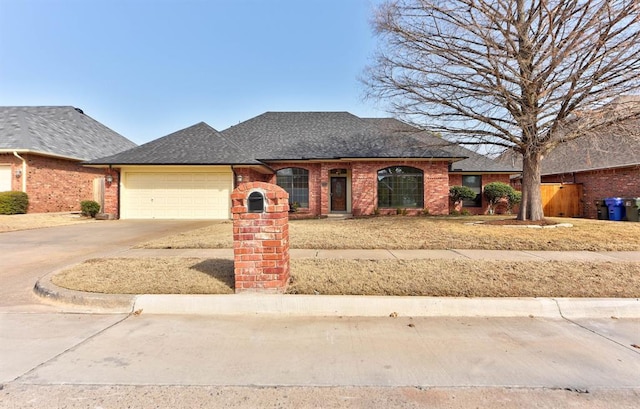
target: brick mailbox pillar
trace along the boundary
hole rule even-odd
[[[289,278],[288,193],[277,185],[260,182],[251,182],[242,184],[231,193],[232,204],[234,247],[235,292],[264,292],[281,293],[285,291]]]

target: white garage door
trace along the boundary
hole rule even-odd
[[[12,176],[11,171],[11,166],[9,165],[0,165],[0,192],[5,191],[10,191],[12,186],[11,183],[12,182],[11,177]]]
[[[123,177],[123,188],[121,194],[121,218],[126,219],[228,219],[230,215],[230,195],[233,177],[230,172],[210,173],[162,172],[154,173],[124,172]]]

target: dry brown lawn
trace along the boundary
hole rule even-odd
[[[28,214],[6,215],[0,215],[0,233],[5,232],[50,227],[73,224],[82,223],[95,222],[94,219],[83,217],[76,213],[66,213],[48,213]]]
[[[290,221],[289,226],[291,248],[329,249],[485,249],[508,250],[539,250],[640,251],[640,223],[603,221],[582,219],[548,219],[560,223],[572,223],[574,228],[530,228],[470,223],[475,221],[499,219],[501,217],[411,217],[393,216],[338,220],[319,219]],[[232,248],[232,222],[225,221],[200,229],[143,243],[138,247],[147,248]]]
[[[175,258],[140,258],[92,259],[84,262],[53,276],[51,282],[61,287],[81,291],[112,294],[222,294],[233,293],[234,280],[233,261],[221,259]]]
[[[293,294],[424,296],[493,297],[611,297],[640,298],[640,263],[584,262],[505,262],[461,260],[337,260],[302,259],[291,261],[292,280],[287,292]],[[76,290],[102,293],[151,294],[233,294],[233,262],[229,260],[215,260],[191,258],[159,258],[137,259],[118,258],[90,260],[52,277],[55,285]]]

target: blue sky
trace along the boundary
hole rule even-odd
[[[357,80],[373,53],[376,41],[369,23],[376,0],[26,0],[0,0],[0,105],[71,105],[81,108],[89,115],[139,144],[152,140],[201,121],[221,130],[267,111],[348,111],[360,116],[389,116],[372,102],[362,100],[362,86]]]

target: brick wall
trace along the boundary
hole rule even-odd
[[[57,158],[53,158],[30,154],[20,154],[27,161],[27,172],[20,178],[13,178],[13,190],[22,190],[22,178],[26,177],[26,192],[29,197],[29,213],[80,211],[80,200],[93,200],[93,179],[104,176],[104,170],[84,167],[77,162]],[[0,163],[13,163],[13,172],[22,166],[22,162],[11,154],[1,154]]]
[[[609,169],[586,172],[580,172],[573,174],[569,174],[546,176],[542,176],[542,183],[578,183],[583,185],[583,197],[584,215],[588,218],[597,218],[597,210],[594,204],[594,200],[610,197],[640,197],[640,165],[615,169]]]
[[[248,182],[242,184],[231,193],[233,221],[234,255],[235,292],[284,292],[290,276],[289,268],[288,195],[283,189],[275,185],[262,182]],[[260,192],[264,198],[264,212],[248,212],[247,199],[252,192]]]
[[[309,208],[300,208],[297,210],[301,213],[308,213],[314,215],[319,215],[329,213],[327,212],[322,213],[322,207],[323,199],[321,175],[321,164],[315,163],[296,163],[284,162],[269,165],[275,171],[286,168],[299,168],[307,170],[309,173]],[[275,174],[266,182],[276,184],[276,176]],[[325,186],[324,190],[328,189]]]
[[[510,179],[508,174],[481,174],[482,180],[482,189],[486,184],[494,182],[501,182],[506,184],[510,184]],[[472,214],[488,214],[488,204],[482,194],[482,202],[480,207],[464,207],[465,210]],[[449,174],[449,186],[462,186],[462,174]],[[496,209],[496,213],[499,214],[506,212],[507,205],[504,203],[498,205]],[[459,206],[456,210],[460,211],[463,207]],[[451,202],[451,206],[453,210],[453,205]]]
[[[108,170],[102,168],[103,176],[110,175],[112,176],[113,180],[111,183],[105,182],[104,205],[103,213],[106,213],[112,216],[112,218],[119,219],[119,193],[120,169],[114,169]]]
[[[284,168],[295,167],[309,170],[309,209],[301,208],[299,212],[317,215],[324,215],[330,212],[330,178],[329,174],[332,169],[346,169],[351,172],[351,207],[354,215],[371,215],[377,207],[377,171],[390,166],[409,166],[421,169],[424,173],[424,204],[431,214],[448,214],[448,167],[446,162],[400,161],[391,162],[383,161],[372,161],[370,162],[334,162],[312,163],[291,163],[285,162],[269,165],[276,171]],[[420,212],[424,209],[408,209],[409,214]],[[275,174],[269,179],[264,180],[269,183],[275,183]],[[393,209],[378,209],[383,213],[397,211]],[[255,179],[249,173],[249,181]]]
[[[448,214],[449,207],[448,198],[449,191],[448,164],[444,162],[398,161],[396,162],[377,161],[373,162],[354,162],[352,169],[352,206],[354,215],[366,215],[373,214],[378,205],[377,188],[377,171],[392,166],[408,166],[422,170],[424,174],[424,207],[428,209],[430,214],[439,215]],[[396,209],[379,208],[380,213],[395,213]],[[409,214],[420,212],[424,209],[407,209]]]
[[[367,162],[339,162],[305,163],[283,162],[269,165],[275,171],[285,168],[294,167],[305,169],[309,172],[309,208],[301,208],[298,212],[316,215],[325,215],[329,213],[330,207],[330,182],[329,172],[333,169],[346,169],[351,172],[351,203],[352,213],[357,216],[373,214],[378,205],[377,188],[377,171],[392,166],[409,166],[422,170],[424,175],[424,207],[428,209],[430,214],[439,215],[445,215],[449,213],[449,186],[462,184],[462,174],[449,174],[447,162],[401,161],[369,161]],[[249,169],[238,168],[234,170],[243,176],[243,182],[261,181],[275,184],[276,179],[275,175],[263,175]],[[509,176],[505,174],[482,174],[482,185],[497,181],[509,184]],[[487,212],[487,205],[483,197],[482,208],[465,208],[475,214],[483,214]],[[382,208],[377,210],[382,214],[396,214],[396,208]],[[408,214],[415,214],[420,212],[424,209],[407,209]]]

